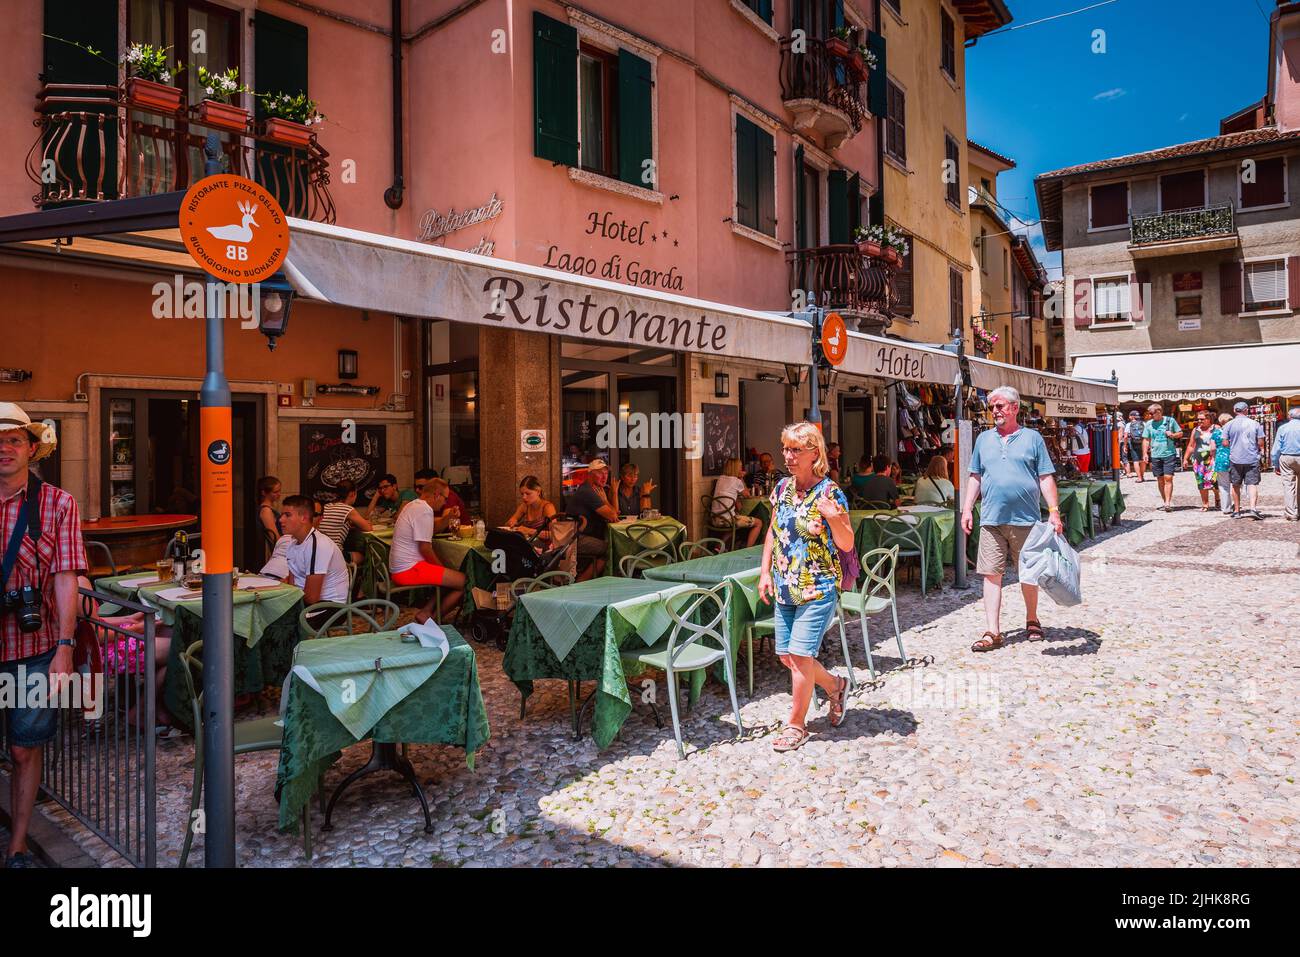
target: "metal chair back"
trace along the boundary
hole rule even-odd
[[[888,548],[875,548],[861,555],[861,564],[865,578],[859,589],[864,609],[870,599],[886,593],[890,602],[895,601],[895,575],[899,549],[896,544]]]
[[[674,623],[668,640],[668,661],[675,671],[678,658],[691,645],[707,638],[716,642],[719,649],[730,659],[730,645],[724,633],[730,594],[728,583],[722,582],[712,588],[694,588],[672,595],[665,603],[665,608]]]
[[[640,552],[668,549],[672,548],[672,540],[669,532],[661,528],[639,523],[629,524],[626,530],[626,534]]]
[[[659,548],[643,551],[633,555],[623,556],[619,564],[619,570],[622,577],[629,578],[639,577],[637,573],[646,569],[674,563],[678,560],[676,555],[668,548]]]
[[[881,548],[898,547],[900,555],[908,557],[923,555],[924,547],[919,530],[920,520],[915,516],[904,513],[896,515],[874,515],[869,517],[876,523],[878,531],[877,545]]]
[[[394,630],[401,612],[396,603],[383,599],[364,599],[347,605],[325,602],[317,603],[305,609],[300,615],[300,628],[313,638],[328,636],[329,631],[346,623],[348,635],[356,634],[356,619],[360,618],[376,633]],[[332,607],[336,609],[318,628],[312,628],[307,620],[309,615]]]
[[[691,560],[696,558],[716,556],[726,550],[726,542],[719,538],[713,537],[706,537],[694,542],[682,541],[678,547],[678,554],[681,561]]]
[[[536,591],[557,587],[561,587],[572,584],[575,577],[569,572],[560,570],[553,570],[533,578],[521,578],[512,583],[510,587],[512,595],[517,599],[521,596]]]
[[[98,571],[98,567],[93,565],[92,555],[102,554],[106,564],[107,572],[99,572],[97,577],[101,577],[105,574],[115,576],[119,573],[110,548],[106,543],[96,541],[84,541],[88,563],[92,565],[91,573]]]

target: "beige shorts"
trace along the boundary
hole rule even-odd
[[[981,526],[976,565],[976,574],[1001,576],[1005,573],[1008,556],[1014,567],[1018,567],[1018,562],[1021,550],[1033,526],[1001,525]]]

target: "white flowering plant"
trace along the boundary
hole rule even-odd
[[[305,93],[292,94],[278,92],[257,95],[262,102],[266,117],[283,119],[309,126],[318,125],[326,119],[325,115],[319,111],[315,101],[308,99]]]
[[[875,70],[878,64],[878,60],[874,53],[865,45],[859,45],[858,50],[868,70]]]
[[[205,98],[222,103],[229,103],[232,97],[241,93],[249,92],[247,88],[239,83],[239,71],[237,67],[233,67],[222,73],[216,73],[209,71],[206,67],[200,66],[198,70],[199,81]]]
[[[855,230],[855,242],[873,242],[878,244],[883,248],[892,248],[901,256],[906,256],[908,251],[908,243],[904,233],[889,226],[876,225],[860,226]]]
[[[180,62],[169,63],[168,53],[169,47],[156,47],[150,44],[136,42],[131,44],[122,60],[128,70],[130,76],[167,85],[174,85],[175,76],[185,68]]]

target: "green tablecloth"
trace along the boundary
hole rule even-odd
[[[465,748],[468,767],[473,768],[475,752],[489,739],[490,730],[477,676],[476,659],[471,648],[453,627],[442,625],[449,642],[449,652],[435,672],[386,710],[362,736],[354,736],[332,713],[326,699],[298,678],[291,681],[283,708],[284,738],[277,775],[277,786],[280,790],[280,829],[296,831],[297,820],[315,790],[319,778],[338,757],[342,749],[366,738],[385,743],[446,744]],[[338,639],[318,639],[304,644],[301,655],[326,656],[336,659],[336,669],[346,668],[346,659],[354,654],[358,673],[373,669],[374,659],[420,655],[413,650],[421,646],[397,642],[395,632]],[[337,651],[328,645],[347,645]]]
[[[609,746],[632,707],[619,650],[630,641],[640,641],[649,647],[665,635],[671,624],[663,601],[690,586],[645,580],[604,577],[522,596],[516,609],[502,666],[525,700],[531,695],[533,681],[540,679],[595,680],[597,684],[592,736],[600,748]],[[692,673],[692,693],[697,695],[705,677],[702,671]]]
[[[1077,546],[1087,537],[1093,537],[1094,533],[1089,489],[1087,485],[1058,485],[1058,497],[1062,520],[1065,526],[1068,539],[1072,546]],[[1044,505],[1044,516],[1046,513],[1046,505]]]
[[[440,562],[447,567],[462,572],[467,577],[466,593],[462,608],[462,617],[474,609],[471,589],[476,587],[490,590],[492,586],[492,552],[474,539],[450,539],[435,537],[431,543],[434,551]],[[359,573],[363,593],[371,597],[379,597],[375,591],[375,573],[372,563],[371,551],[367,547],[362,567]],[[377,543],[386,559],[393,537],[393,527],[376,529],[364,535],[367,543]]]
[[[294,586],[286,585],[264,591],[234,591],[233,630],[251,648],[257,645],[269,625],[291,608],[301,603],[304,592]],[[158,609],[165,624],[174,625],[178,609],[186,609],[201,617],[203,600],[171,601],[159,598],[157,593],[181,586],[179,582],[172,582],[144,585],[135,590],[122,586],[122,581],[141,578],[142,572],[99,579],[98,584],[112,592],[129,598],[136,597],[144,603]]]
[[[756,545],[743,549],[694,559],[645,570],[643,574],[644,578],[657,581],[687,583],[712,586],[719,583],[735,573],[758,568],[762,559],[763,545]]]
[[[918,522],[916,526],[924,554],[926,590],[942,586],[945,549],[944,540],[944,518],[948,518],[947,531],[948,538],[947,553],[951,557],[953,526],[951,514],[947,514],[923,511],[914,515]],[[859,556],[877,547],[880,535],[876,522],[866,520],[869,515],[897,515],[897,512],[853,510],[850,514],[855,533],[855,543]]]
[[[685,526],[679,521],[670,517],[655,519],[610,523],[608,527],[608,548],[605,575],[621,576],[620,563],[624,557],[649,549],[666,548],[675,553],[679,544],[685,537]],[[648,526],[655,531],[646,535],[639,546],[628,534],[628,529],[634,525]]]

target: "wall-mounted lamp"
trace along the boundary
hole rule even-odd
[[[781,376],[771,373],[759,373],[756,380],[763,382],[779,382],[783,381]]]
[[[807,365],[794,363],[784,363],[786,375],[786,382],[793,386],[799,386],[806,382],[808,371]]]
[[[23,382],[32,379],[33,373],[29,370],[14,368],[0,368],[0,382],[17,383]]]
[[[715,398],[725,398],[729,397],[729,374],[720,371],[715,373],[714,378]]]
[[[817,370],[819,388],[824,392],[828,392],[832,390],[839,373],[834,368],[827,366],[821,366]]]
[[[259,331],[268,338],[268,349],[275,350],[277,339],[286,333],[294,295],[293,289],[280,272],[260,285]]]
[[[353,350],[338,350],[338,377],[341,379],[356,379],[358,376],[358,353]]]

